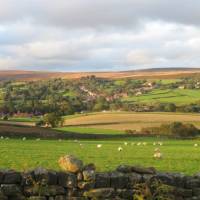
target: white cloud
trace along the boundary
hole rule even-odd
[[[123,0],[125,1],[117,0],[75,0],[71,1],[61,0],[54,1],[44,0],[18,0],[0,0],[0,69],[18,68],[29,69],[76,70],[122,70],[138,68],[155,67],[188,67],[199,66],[200,38],[200,25],[199,21],[200,15],[199,11],[200,5],[200,1],[192,0],[188,3],[188,0],[175,0],[170,2],[166,0]]]
[[[151,55],[151,52],[143,50],[136,50],[134,51],[130,51],[127,56],[127,63],[130,65],[145,65],[149,64],[147,65],[155,64],[156,62],[156,57],[153,55]]]

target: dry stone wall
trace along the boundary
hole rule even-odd
[[[85,166],[73,173],[72,172],[47,170],[42,168],[38,168],[34,170],[25,172],[18,172],[11,170],[0,170],[0,200],[91,200],[114,200],[153,199],[164,199],[168,200],[172,199],[179,200],[185,199],[190,200],[200,199],[200,175],[190,176],[186,176],[182,174],[157,172],[154,168],[147,168],[121,165],[116,170],[109,172],[96,172],[94,164],[90,164]]]

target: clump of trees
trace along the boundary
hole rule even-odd
[[[64,121],[62,117],[59,115],[55,113],[48,113],[44,115],[42,120],[38,121],[36,124],[36,126],[45,126],[54,128],[57,127],[62,126]]]
[[[184,124],[180,122],[172,122],[174,123],[167,124],[163,124],[159,127],[155,127],[143,128],[141,132],[148,134],[161,135],[174,137],[181,138],[194,137],[199,135],[200,134],[200,130],[193,125],[191,124]]]
[[[9,119],[8,115],[3,115],[2,118],[2,120],[6,121],[10,120]]]

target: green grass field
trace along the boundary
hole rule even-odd
[[[66,127],[56,128],[54,129],[57,130],[65,132],[69,132],[80,133],[85,134],[83,133],[92,134],[110,134],[108,135],[113,134],[124,134],[124,131],[123,130],[119,131],[121,130],[106,129],[96,128],[85,127],[77,126],[78,127],[74,126],[70,126]]]
[[[160,79],[162,80],[155,79],[154,81],[159,83],[163,85],[171,84],[172,83],[176,83],[181,81],[181,79]],[[153,81],[151,80],[153,79],[149,80],[149,81]]]
[[[116,140],[98,141],[86,140],[77,142],[73,141],[42,140],[38,141],[32,140],[28,140],[24,141],[20,140],[0,140],[0,156],[1,154],[0,164],[1,168],[11,168],[19,170],[23,170],[40,166],[53,169],[59,169],[57,162],[60,156],[67,154],[72,154],[83,160],[86,163],[95,163],[98,170],[111,170],[120,164],[138,165],[147,166],[153,166],[162,171],[164,170],[174,172],[183,172],[187,174],[192,174],[200,171],[200,147],[194,147],[194,143],[198,143],[200,146],[200,140],[165,140],[150,138],[133,138],[131,139],[127,139],[128,144],[127,146],[123,145],[125,141]],[[158,146],[153,146],[153,142],[158,141],[159,140],[163,141],[163,146],[159,147],[163,155],[163,160],[157,160],[153,159],[153,155],[154,149]],[[147,142],[146,146],[131,145],[132,142]],[[119,145],[123,148],[123,152],[118,152]],[[102,144],[102,148],[98,149],[96,144]],[[78,144],[80,143],[84,146],[82,147]]]
[[[122,100],[125,101],[130,102],[149,103],[154,103],[158,102],[165,103],[174,103],[178,105],[180,105],[194,103],[200,100],[200,90],[195,89],[197,90],[183,89],[172,89],[174,90],[166,89],[162,90],[160,89],[156,89],[148,93],[138,96],[127,97]]]

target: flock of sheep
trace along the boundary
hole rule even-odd
[[[154,151],[153,158],[157,159],[161,159],[163,156],[163,155],[158,147],[154,149]],[[137,146],[146,146],[147,144],[147,142],[131,142],[130,145],[132,146],[136,145]],[[153,146],[162,146],[163,144],[163,142],[153,142]],[[6,139],[4,140],[8,140],[10,139],[9,137],[5,137],[1,136],[0,139],[2,140]],[[121,146],[120,146],[116,149],[120,152],[123,151],[123,147]],[[80,147],[83,148],[83,144],[81,144],[78,140],[74,140],[74,142],[79,143]],[[101,144],[97,144],[97,146],[95,146],[99,149],[102,148],[103,145]],[[124,146],[128,146],[129,144],[128,142],[124,142]],[[196,143],[192,146],[196,147],[200,146]],[[22,138],[23,142],[24,141],[28,139],[25,137]],[[37,138],[36,141],[40,141],[40,138]],[[62,140],[60,139],[57,141],[61,142]]]
[[[160,159],[162,158],[162,154],[159,148],[155,148],[154,151],[154,155],[152,156],[156,159]],[[146,146],[147,144],[147,142],[136,142],[138,143],[133,142],[132,141],[131,146],[137,145],[138,146]],[[161,142],[154,142],[153,145],[154,146],[158,145],[161,146],[164,144]],[[120,146],[116,149],[120,152],[123,151],[123,147],[121,146]],[[103,145],[102,144],[98,144],[95,146],[99,149],[102,148]],[[78,145],[80,145],[81,148],[83,148],[83,144],[79,143],[78,139],[73,141],[80,144]],[[128,142],[124,142],[124,145],[127,146],[128,146]]]
[[[156,159],[162,159],[163,157],[163,155],[158,147],[156,147],[154,150],[153,158]],[[147,144],[147,142],[136,142],[138,143],[133,142],[129,144],[132,146],[135,146],[133,145],[140,146],[146,146]],[[163,146],[163,142],[154,142],[153,145],[154,146]],[[120,152],[123,151],[123,147],[121,146],[120,146],[116,149]],[[102,147],[102,144],[97,144],[97,146],[96,146],[98,149]],[[200,146],[196,143],[192,146],[196,147]],[[128,146],[128,142],[124,142],[124,145],[127,146]]]

